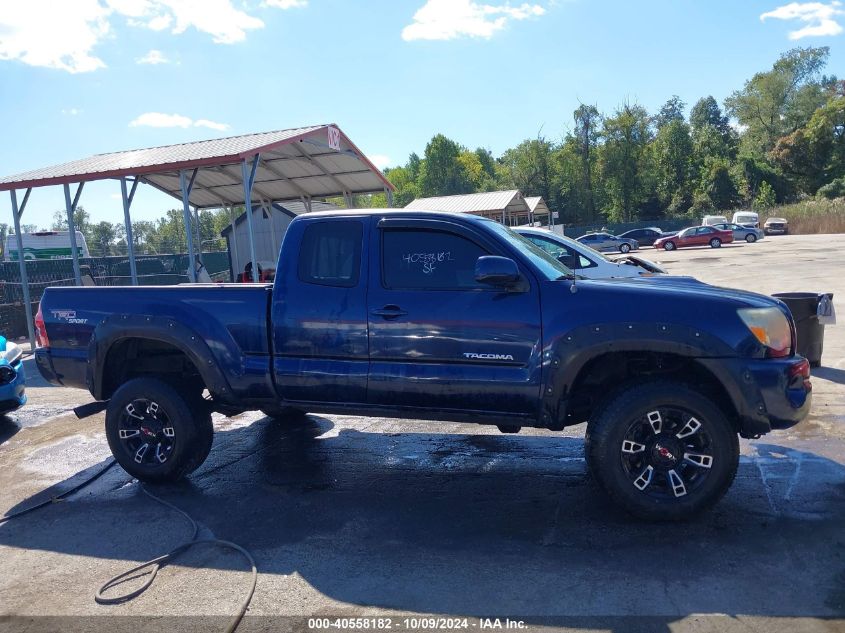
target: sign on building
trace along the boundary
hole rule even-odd
[[[341,147],[340,144],[340,132],[338,128],[332,127],[331,126],[327,128],[328,136],[328,144],[330,148],[340,152]]]

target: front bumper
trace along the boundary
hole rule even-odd
[[[796,367],[806,359],[796,355],[785,359],[702,359],[702,363],[721,380],[729,394],[738,414],[742,437],[753,437],[767,433],[772,430],[789,428],[804,420],[809,413],[812,401],[810,380],[795,374]]]
[[[788,229],[786,228],[779,228],[765,227],[764,229],[764,233],[769,235],[774,234],[784,234],[786,233]]]
[[[11,382],[0,385],[0,414],[8,413],[17,409],[24,405],[27,401],[25,390],[25,371],[23,366],[23,362],[20,360],[11,367],[15,370],[16,376]]]

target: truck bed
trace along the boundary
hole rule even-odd
[[[188,328],[204,341],[213,360],[221,369],[232,388],[243,393],[252,392],[258,397],[272,396],[272,384],[269,378],[270,339],[268,335],[268,315],[272,290],[270,285],[220,284],[184,284],[171,286],[127,287],[53,287],[46,290],[41,301],[41,315],[49,330],[50,355],[39,357],[40,370],[52,375],[53,382],[66,386],[90,389],[86,368],[91,346],[96,344],[96,333],[103,334],[110,324],[120,323],[121,336],[131,337],[133,332],[145,327],[172,332],[177,339]],[[196,341],[186,340],[186,346],[196,345]]]

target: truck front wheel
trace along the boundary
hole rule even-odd
[[[184,397],[169,385],[155,378],[136,378],[125,383],[114,393],[107,406],[105,429],[110,448],[118,464],[129,474],[142,481],[156,483],[175,481],[199,467],[207,456],[211,446],[213,435],[210,412],[205,408],[194,410],[189,404],[194,400]]]
[[[596,411],[588,425],[586,452],[591,473],[614,501],[634,515],[647,520],[678,520],[687,518],[715,504],[732,484],[738,466],[739,446],[737,434],[721,410],[703,395],[684,385],[666,381],[635,385],[616,393]]]

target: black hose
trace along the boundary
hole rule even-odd
[[[237,551],[243,555],[250,564],[252,574],[250,587],[241,605],[238,613],[228,627],[225,633],[233,633],[240,623],[246,612],[254,594],[257,582],[257,567],[254,559],[248,551],[236,543],[220,539],[196,539],[199,529],[195,520],[187,513],[176,506],[160,498],[142,487],[142,491],[154,500],[184,516],[192,526],[193,532],[190,540],[179,545],[168,553],[134,567],[110,579],[98,589],[95,595],[95,601],[100,604],[120,604],[133,599],[148,589],[154,581],[159,570],[170,561],[194,545],[210,544]],[[0,517],[0,524],[27,514],[63,499],[80,490],[100,477],[116,463],[112,458],[107,464],[93,475],[70,489],[35,505],[17,512]],[[142,586],[128,593],[108,598],[102,594],[136,573],[150,567],[149,577]]]
[[[116,463],[112,458],[104,467],[92,476],[86,479],[79,484],[64,492],[35,505],[17,512],[0,517],[0,524],[10,520],[27,514],[63,499],[80,490],[100,477]]]
[[[238,626],[246,612],[254,594],[257,582],[257,567],[254,559],[248,551],[236,543],[220,539],[196,539],[199,529],[195,520],[186,512],[174,505],[160,498],[142,487],[142,491],[148,496],[163,505],[181,514],[191,524],[193,532],[191,539],[179,545],[168,553],[138,565],[110,579],[97,590],[95,597],[95,601],[100,604],[120,604],[133,599],[148,589],[155,579],[158,572],[161,568],[180,554],[195,545],[210,544],[234,550],[240,552],[250,564],[252,574],[250,587],[240,607],[239,611],[227,629],[227,633],[233,633]],[[145,568],[150,568],[149,577],[142,586],[128,593],[112,597],[105,597],[104,593]]]

